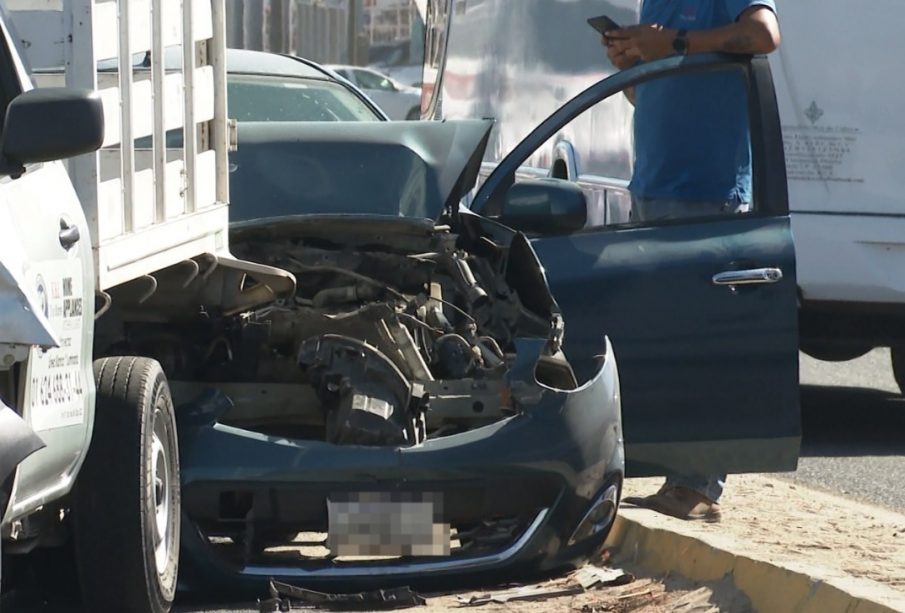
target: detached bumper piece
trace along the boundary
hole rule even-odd
[[[396,610],[426,605],[426,600],[408,587],[403,587],[345,594],[329,594],[306,589],[271,580],[269,586],[271,598],[259,603],[260,613],[269,613],[289,611],[296,609],[309,610],[313,608],[328,610],[353,611]]]

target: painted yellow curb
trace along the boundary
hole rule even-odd
[[[697,582],[709,582],[731,577],[735,586],[747,596],[756,610],[762,613],[905,613],[905,595],[875,582],[805,565],[777,564],[745,554],[743,545],[719,535],[709,536],[682,534],[679,520],[663,517],[649,510],[632,508],[621,508],[615,524],[607,540],[607,546],[654,574],[676,574]]]

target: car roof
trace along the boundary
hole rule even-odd
[[[366,94],[345,78],[328,68],[306,59],[294,56],[242,49],[228,48],[226,52],[226,74],[273,76],[295,78],[311,78],[338,83],[365,102],[370,109],[382,120],[388,120],[386,113],[370,100]],[[182,46],[167,47],[165,54],[165,66],[167,70],[178,70],[182,63]],[[98,61],[98,71],[115,71],[117,67],[117,59]],[[146,53],[137,53],[132,56],[134,66],[148,67]]]
[[[372,72],[377,72],[367,67],[354,65],[336,64],[330,64],[325,67],[331,70],[366,70]]]
[[[336,80],[334,76],[327,70],[315,63],[301,58],[265,52],[241,49],[227,49],[226,53],[227,73],[253,74]]]
[[[250,50],[230,48],[226,50],[226,72],[233,74],[266,75],[303,78],[312,78],[335,81],[340,79],[338,75],[314,62],[293,56]],[[182,64],[182,46],[170,46],[165,51],[165,70],[178,70]],[[98,71],[114,71],[118,68],[116,59],[98,61]],[[145,53],[136,53],[132,57],[134,66],[150,68]]]
[[[343,70],[357,70],[369,72],[373,74],[381,76],[385,78],[390,78],[389,76],[377,69],[368,66],[346,65],[329,64],[324,67],[334,71]]]

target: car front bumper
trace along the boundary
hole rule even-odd
[[[533,374],[542,343],[520,340],[518,363],[510,371],[509,384],[522,413],[485,426],[407,448],[338,446],[318,441],[278,438],[217,423],[215,417],[223,412],[224,396],[213,391],[205,400],[181,409],[180,436],[183,490],[183,537],[182,576],[190,588],[231,592],[258,590],[270,578],[330,591],[409,584],[422,585],[455,579],[486,581],[527,572],[538,572],[579,564],[599,548],[612,522],[624,473],[624,465],[618,373],[608,340],[597,374],[574,391],[557,390],[537,384]],[[208,539],[208,526],[222,524],[230,503],[238,496],[249,502],[233,520],[252,530],[274,530],[281,526],[310,525],[313,531],[327,532],[327,498],[342,492],[427,492],[442,498],[442,521],[455,525],[488,523],[509,517],[523,518],[518,531],[497,546],[446,556],[409,556],[388,560],[344,561],[327,557],[315,560],[279,558],[275,561],[225,560]]]

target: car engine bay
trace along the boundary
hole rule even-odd
[[[494,236],[475,222],[461,235],[446,226],[395,219],[382,222],[344,219],[261,225],[234,234],[230,248],[237,257],[288,271],[296,278],[294,294],[230,315],[201,309],[196,317],[181,321],[136,321],[133,310],[110,348],[110,353],[137,352],[158,358],[169,378],[176,403],[189,402],[208,388],[216,387],[232,399],[233,408],[219,419],[222,423],[286,438],[321,440],[338,445],[411,446],[430,438],[460,433],[519,413],[519,402],[507,382],[517,336],[549,339],[534,374],[538,381],[555,388],[575,389],[575,376],[560,350],[563,322],[543,282],[542,271],[526,239],[519,234]],[[239,290],[248,292],[261,282],[252,275],[241,275]],[[155,299],[165,299],[172,281],[161,275]]]

